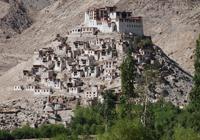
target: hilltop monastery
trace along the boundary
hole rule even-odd
[[[88,9],[85,13],[85,17],[84,24],[79,27],[77,27],[69,32],[72,33],[91,33],[95,34],[96,32],[109,33],[115,32],[124,33],[131,33],[136,35],[143,36],[143,24],[142,17],[134,17],[132,16],[132,12],[121,11],[117,11],[117,8],[115,7],[104,7],[102,8],[92,8]]]
[[[128,50],[133,47],[133,40],[139,36],[143,36],[143,25],[141,17],[133,17],[131,12],[124,12],[117,11],[116,7],[105,7],[101,8],[90,8],[85,13],[85,20],[83,24],[73,29],[68,32],[68,37],[64,38],[58,35],[48,48],[43,48],[34,52],[32,68],[25,71],[24,69],[22,78],[24,82],[14,86],[14,92],[31,92],[37,96],[54,96],[58,95],[64,97],[64,99],[69,98],[75,98],[80,100],[82,104],[87,105],[97,100],[101,101],[103,100],[102,95],[103,91],[108,90],[114,90],[116,94],[121,92],[120,66]],[[135,50],[132,54],[137,66],[137,73],[141,76],[145,64],[154,65],[154,63],[165,64],[165,60],[159,54],[156,54],[152,45],[140,48],[135,48]],[[180,105],[186,104],[184,102],[179,100],[174,93],[178,91],[174,91],[169,99],[175,104]],[[159,91],[154,94],[149,96],[149,100],[152,102],[156,102],[160,97]],[[159,84],[162,86],[157,88],[155,90],[164,88],[168,89],[167,85]],[[170,63],[167,63],[165,69],[171,69]],[[184,99],[188,97],[186,96],[182,97],[182,94],[179,98]],[[55,101],[51,106],[56,105]],[[49,109],[49,104],[46,105]],[[170,77],[172,75],[166,75]]]

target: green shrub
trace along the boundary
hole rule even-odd
[[[175,127],[175,132],[173,138],[174,136],[174,140],[200,140],[200,135],[197,133],[192,129],[188,128],[186,129],[182,127],[177,127],[176,129]]]
[[[11,132],[13,133],[11,133],[13,137],[15,137],[17,139],[23,139],[38,138],[39,136],[39,131],[38,133],[37,129],[31,128],[28,126],[23,126],[25,127],[15,129],[15,130]]]
[[[51,139],[52,140],[69,140],[68,136],[65,134],[60,134],[56,136]]]
[[[7,131],[1,130],[0,133],[0,140],[14,140],[14,137]]]
[[[66,128],[62,125],[51,125],[47,124],[49,125],[45,124],[47,125],[42,125],[42,126],[38,128],[38,130],[40,134],[40,138],[50,138],[58,135],[59,134],[64,134],[64,133],[68,134],[68,132]]]

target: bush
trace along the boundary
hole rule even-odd
[[[68,136],[65,134],[60,134],[56,136],[51,139],[52,140],[69,140]]]
[[[40,138],[50,138],[58,135],[59,134],[65,134],[63,133],[68,134],[68,132],[66,128],[62,125],[49,125],[45,124],[47,125],[43,125],[39,128],[38,129],[38,130],[40,134]]]
[[[117,120],[114,126],[106,133],[98,136],[98,140],[142,140],[146,139],[150,140],[152,139],[148,136],[147,136],[144,128],[138,120],[134,120],[124,119],[122,120]]]
[[[38,133],[37,129],[31,128],[28,126],[23,126],[25,127],[15,129],[11,134],[13,134],[11,135],[17,139],[23,139],[38,138],[39,136],[39,131]]]
[[[75,110],[74,114],[74,118],[72,119],[71,126],[72,131],[74,131],[74,133],[86,135],[92,134],[96,134],[97,129],[98,131],[98,126],[102,124],[103,123],[102,119],[103,119],[98,110],[96,109],[98,108],[93,107],[89,108],[79,107]]]
[[[175,127],[175,132],[173,138],[174,136],[174,140],[200,140],[200,135],[197,133],[192,129],[188,128],[186,129],[182,127],[177,127],[176,129]]]
[[[14,137],[8,132],[3,130],[1,131],[0,132],[0,140],[14,140]]]
[[[49,125],[45,124],[47,125],[42,125],[41,127],[37,128],[30,128],[29,126],[25,126],[21,128],[15,129],[15,130],[11,132],[12,136],[16,139],[22,139],[39,138],[51,138],[56,136],[60,134],[64,134],[68,135],[69,133],[69,131],[62,125]]]

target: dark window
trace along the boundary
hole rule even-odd
[[[127,13],[125,12],[122,13],[122,18],[127,18]]]

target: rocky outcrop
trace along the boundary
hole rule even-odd
[[[28,15],[28,13],[27,11],[22,4],[13,0],[10,0],[9,2],[11,7],[10,8],[8,13],[1,19],[0,20],[0,27],[3,32],[3,34],[7,36],[8,37],[16,33],[20,33],[24,30],[31,26],[32,22],[32,21]]]
[[[160,68],[160,76],[161,82],[160,84],[155,86],[158,89],[162,89],[160,93],[165,99],[166,100],[171,102],[176,105],[180,107],[182,107],[187,104],[188,104],[189,100],[189,95],[191,91],[193,83],[193,77],[188,73],[181,68],[177,63],[172,60],[158,47],[156,47],[156,54],[155,59],[160,61],[162,64],[162,66]]]
[[[34,98],[30,100],[21,99],[10,101],[5,104],[0,105],[0,129],[9,130],[11,130],[20,127],[24,125],[29,125],[32,127],[34,127],[48,122],[47,118],[43,112],[44,102],[42,101],[46,100],[42,98],[38,99],[34,99]]]
[[[199,8],[200,4],[200,0],[133,0],[122,0],[117,3],[118,7],[132,11],[136,15],[143,16],[144,20],[144,30],[146,35],[151,35],[154,43],[162,48],[166,54],[177,62],[188,72],[192,73],[194,72],[193,61],[193,54],[195,47],[195,42],[200,32],[199,27],[200,15]]]
[[[33,10],[40,10],[48,6],[54,2],[54,0],[20,0],[21,2],[24,6],[25,7],[28,9]]]

